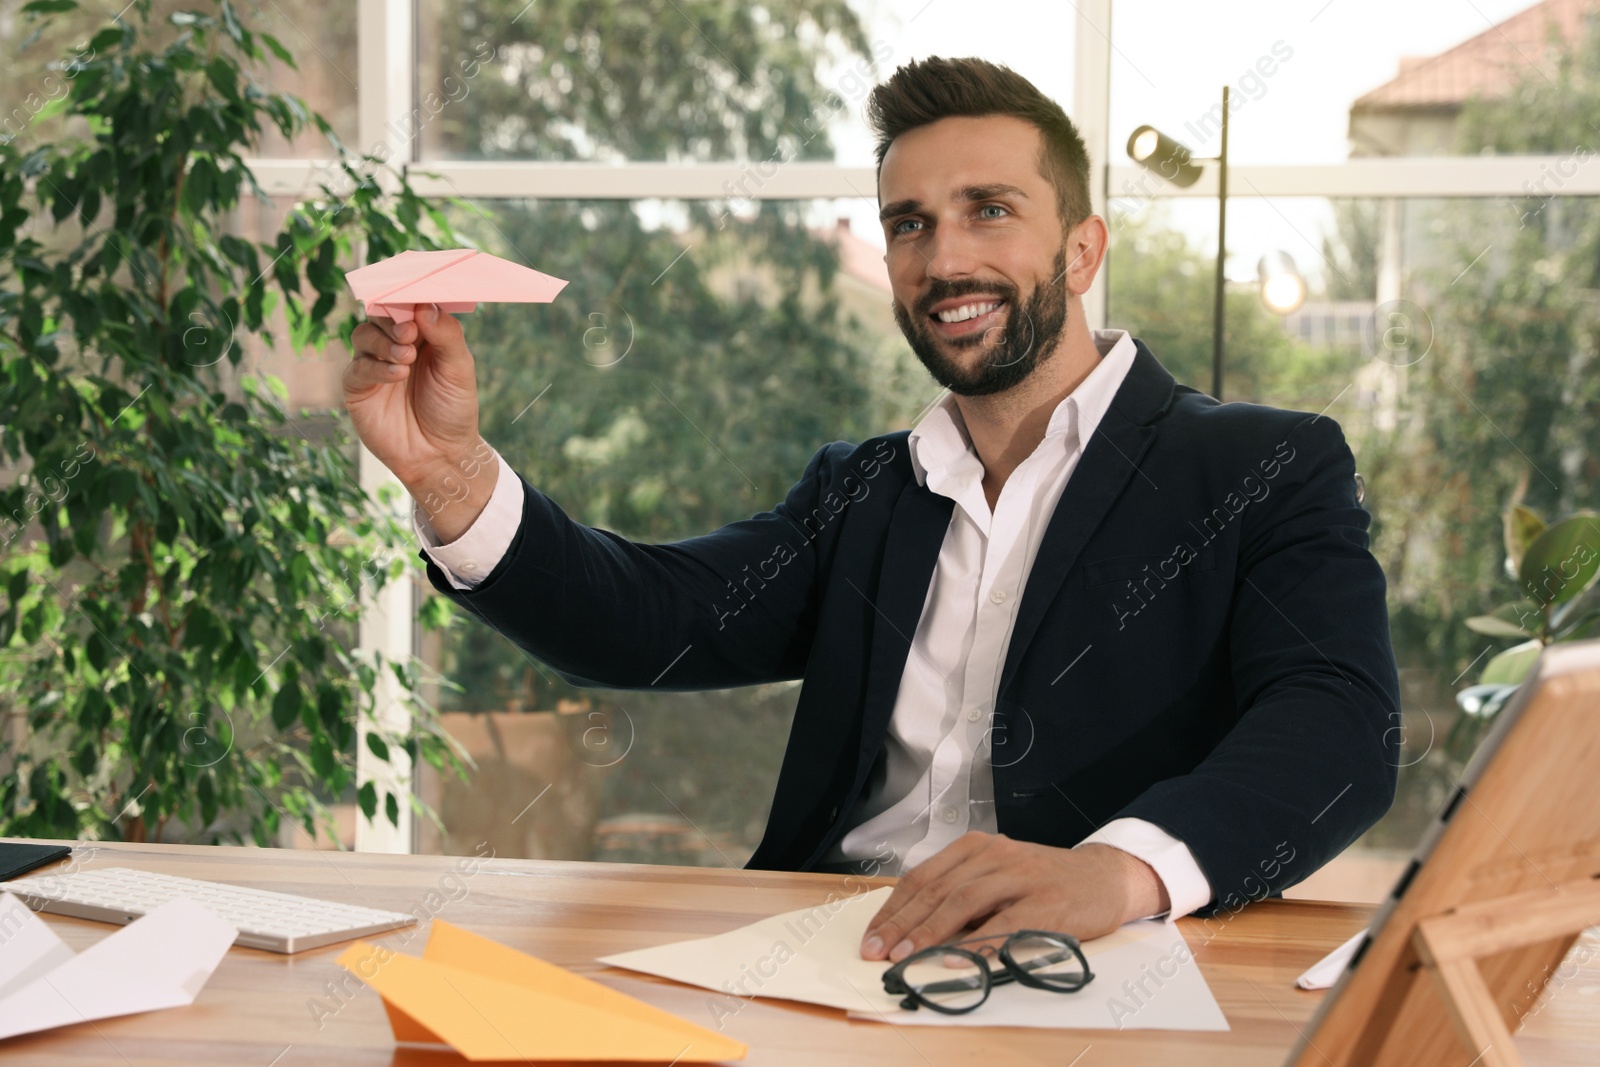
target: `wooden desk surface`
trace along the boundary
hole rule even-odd
[[[325,853],[247,848],[117,844],[104,847],[79,867],[126,866],[410,912],[421,906],[448,921],[588,976],[706,1027],[716,1028],[708,991],[596,964],[595,956],[716,933],[852,891],[840,876],[634,865],[490,859],[469,876],[453,875],[458,858]],[[757,998],[724,1021],[723,1032],[749,1045],[748,1065],[840,1063],[936,1065],[965,1063],[1099,1067],[1181,1063],[1188,1067],[1277,1067],[1323,995],[1294,989],[1293,978],[1364,925],[1371,909],[1362,905],[1274,900],[1250,905],[1227,921],[1182,919],[1179,924],[1233,1030],[1223,1033],[896,1027],[851,1019],[832,1009]],[[379,998],[334,963],[342,944],[289,957],[251,949],[231,949],[193,1006],[78,1025],[0,1042],[0,1057],[8,1066],[218,1064],[276,1067],[398,1064],[437,1067],[467,1062],[452,1053],[396,1048]],[[105,924],[45,915],[57,934],[79,951],[116,929]],[[1526,1037],[1541,1020],[1571,1037],[1571,1012],[1541,1013],[1524,1028]],[[1550,1046],[1528,1049],[1530,1063],[1579,1063]],[[401,950],[419,955],[426,933],[416,933]],[[406,931],[382,940],[396,946]],[[59,863],[32,876],[64,869]]]

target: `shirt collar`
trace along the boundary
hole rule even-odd
[[[1137,350],[1128,330],[1094,330],[1091,337],[1102,358],[1093,370],[1054,410],[1046,428],[1045,439],[1059,438],[1065,447],[1075,447],[1091,438],[1132,365]],[[976,455],[954,394],[948,393],[912,427],[907,445],[918,485],[927,485],[927,474]]]

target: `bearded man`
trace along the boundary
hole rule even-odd
[[[1081,303],[1106,257],[1107,225],[1090,210],[1088,155],[1067,114],[1018,74],[982,60],[932,58],[903,66],[874,90],[867,106],[878,137],[878,189],[895,318],[919,360],[949,393],[908,431],[822,446],[774,509],[676,544],[641,544],[576,523],[513,471],[478,435],[475,365],[454,317],[424,310],[413,324],[377,319],[357,329],[344,391],[358,434],[418,500],[417,527],[432,585],[575,684],[620,688],[708,689],[804,679],[764,838],[750,867],[902,875],[862,942],[863,958],[895,960],[973,929],[982,938],[1029,927],[1095,937],[1133,919],[1236,907],[1301,880],[1341,851],[1390,807],[1396,782],[1399,698],[1381,570],[1370,553],[1351,452],[1332,418],[1216,400],[1178,383],[1128,331],[1089,329]]]

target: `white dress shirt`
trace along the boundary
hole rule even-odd
[[[886,738],[886,773],[871,782],[850,816],[856,822],[824,860],[829,866],[860,862],[876,873],[897,874],[924,861],[969,830],[996,833],[990,724],[1016,611],[1046,527],[1070,475],[1132,363],[1136,349],[1125,330],[1094,333],[1103,360],[1054,411],[1040,445],[1008,478],[991,513],[981,484],[985,470],[972,447],[953,396],[947,396],[912,429],[908,443],[915,477],[933,492],[953,499],[955,505],[905,666]],[[509,548],[521,519],[521,481],[499,457],[500,477],[485,512],[457,541],[441,546],[419,508],[412,512],[420,543],[456,589],[470,589],[487,575]],[[1110,844],[1148,863],[1163,882],[1171,902],[1170,918],[1185,915],[1209,902],[1211,887],[1187,846],[1147,820],[1115,819],[1081,842]]]

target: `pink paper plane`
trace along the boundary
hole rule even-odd
[[[368,316],[386,316],[399,323],[412,320],[419,305],[437,304],[441,311],[453,314],[473,311],[479,302],[552,302],[568,282],[471,248],[434,251],[408,251],[345,274],[355,297],[363,302]]]

